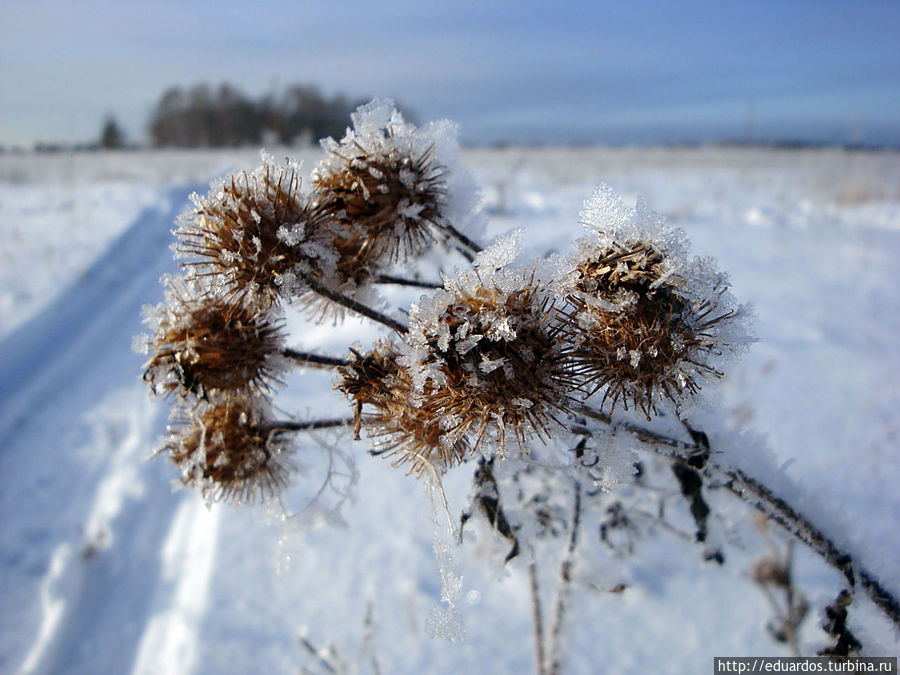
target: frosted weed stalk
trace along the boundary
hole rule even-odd
[[[484,250],[477,244],[482,218],[477,189],[457,157],[454,125],[443,121],[418,128],[406,122],[389,101],[375,101],[358,109],[343,140],[324,139],[325,158],[313,172],[311,192],[303,193],[298,166],[264,157],[259,168],[220,180],[180,218],[174,247],[185,276],[167,280],[167,303],[148,311],[146,379],[154,393],[170,395],[176,406],[165,450],[182,471],[182,483],[200,488],[209,499],[239,502],[278,494],[288,484],[293,437],[310,429],[346,426],[346,433],[371,438],[373,455],[384,455],[415,476],[435,478],[463,463],[477,464],[472,514],[483,513],[493,529],[513,545],[507,559],[534,552],[537,532],[556,531],[568,541],[550,633],[536,635],[539,672],[557,672],[561,666],[560,641],[582,524],[591,518],[596,496],[620,482],[641,485],[636,451],[667,462],[697,525],[696,539],[706,541],[710,510],[703,491],[725,488],[785,528],[844,574],[850,592],[860,587],[900,627],[900,604],[878,579],[780,495],[740,467],[740,448],[717,453],[709,438],[729,442],[727,431],[708,435],[687,421],[704,385],[722,376],[728,361],[748,346],[746,310],[732,298],[727,277],[710,260],[691,256],[685,234],[671,228],[640,202],[631,209],[604,186],[586,202],[580,218],[587,233],[567,255],[517,268],[518,236],[506,236]],[[346,416],[325,420],[274,420],[270,400],[282,372],[294,367],[333,369],[336,387],[349,400]],[[384,334],[370,347],[352,346],[342,358],[285,348],[284,311],[304,307],[311,322],[340,321],[348,312],[379,324]],[[535,499],[514,501],[525,473],[493,470],[508,461],[548,472]],[[428,290],[405,311],[386,310],[377,289],[385,283]],[[556,491],[573,505],[569,514],[545,520]],[[644,522],[645,516],[629,517],[619,504],[614,523]],[[456,274],[432,268],[441,251]],[[710,548],[707,557],[721,561],[721,552]],[[599,531],[616,530],[608,521]]]

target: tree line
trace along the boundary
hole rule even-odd
[[[327,97],[314,85],[297,84],[289,86],[280,93],[265,95],[257,99],[250,98],[230,84],[224,83],[216,87],[200,84],[187,88],[173,87],[164,92],[152,112],[149,128],[150,142],[157,147],[227,147],[262,143],[290,145],[305,141],[309,142],[328,136],[341,137],[349,123],[351,112],[367,99],[351,99],[341,93]]]

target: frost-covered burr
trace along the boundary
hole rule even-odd
[[[254,171],[234,174],[212,184],[208,197],[192,196],[194,207],[179,218],[174,250],[191,276],[205,278],[228,295],[257,303],[265,309],[301,292],[306,276],[322,277],[333,267],[335,256],[324,233],[329,216],[320,202],[300,192],[300,166],[294,163],[277,166],[264,154],[261,164]]]
[[[555,298],[536,277],[534,268],[510,269],[503,267],[513,256],[498,261],[489,249],[476,262],[477,268],[446,282],[445,288],[411,306],[409,332],[404,338],[400,361],[412,381],[412,395],[419,409],[430,412],[444,431],[442,442],[449,443],[467,435],[476,449],[487,435],[492,436],[502,454],[510,437],[524,449],[530,436],[548,437],[556,415],[567,408],[571,383],[568,362],[568,347],[555,312]]]
[[[276,359],[282,348],[283,338],[281,323],[269,314],[245,303],[220,297],[192,295],[182,283],[168,292],[168,302],[149,309],[147,319],[154,333],[146,339],[145,348],[150,356],[144,367],[144,379],[156,394],[177,394],[181,397],[191,396],[206,397],[216,391],[265,393],[271,390],[277,372]]]
[[[174,463],[178,465],[182,472],[181,481],[184,485],[199,488],[207,500],[240,503],[249,502],[278,494],[287,484],[290,472],[289,456],[291,449],[289,437],[269,421],[267,406],[264,400],[244,394],[229,394],[212,397],[210,401],[201,401],[181,413],[169,427],[169,434],[165,447]]]
[[[359,249],[355,256],[366,264],[384,267],[419,256],[433,241],[453,238],[474,252],[478,248],[464,232],[470,232],[476,223],[480,198],[471,178],[459,159],[455,125],[447,121],[434,122],[420,128],[406,121],[390,99],[377,99],[358,109],[352,116],[353,125],[339,142],[329,137],[321,142],[326,155],[313,174],[314,189],[332,212],[335,233],[349,246],[352,241]]]
[[[629,208],[605,185],[586,202],[579,218],[589,234],[576,242],[576,253],[566,260],[559,288],[566,300],[566,329],[572,345],[573,370],[589,394],[603,390],[603,401],[639,409],[649,418],[654,405],[668,399],[679,407],[697,393],[704,381],[722,376],[721,363],[750,343],[745,324],[747,311],[730,295],[728,277],[719,271],[711,259],[689,256],[687,240],[681,231],[668,227],[659,215],[647,209],[640,200],[634,209]]]

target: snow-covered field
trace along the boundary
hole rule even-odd
[[[144,356],[131,351],[133,337],[142,332],[141,307],[162,300],[161,274],[173,271],[170,228],[191,194],[225,171],[256,166],[259,153],[135,153],[0,157],[0,673],[266,673],[325,672],[298,639],[301,634],[318,648],[333,644],[345,662],[390,673],[505,673],[534,671],[527,556],[503,566],[504,544],[477,527],[450,553],[463,578],[458,603],[464,641],[428,637],[425,624],[441,600],[441,569],[435,555],[432,499],[423,484],[365,453],[366,444],[328,432],[303,438],[295,459],[301,469],[280,503],[263,507],[205,506],[199,495],[171,487],[178,473],[164,458],[151,458],[166,427],[167,404],[151,400],[139,374]],[[598,183],[605,182],[632,204],[638,195],[691,238],[696,253],[714,256],[731,277],[734,295],[755,305],[758,342],[729,373],[711,401],[726,424],[759,433],[814,517],[898,594],[900,581],[900,154],[833,150],[783,151],[756,149],[507,149],[463,153],[485,193],[491,236],[522,226],[527,254],[566,250],[580,231],[577,212]],[[767,552],[744,505],[718,493],[711,502],[726,543],[724,566],[704,562],[700,545],[661,534],[641,542],[632,558],[579,556],[565,643],[566,673],[712,672],[712,656],[787,655],[763,629],[771,609],[750,576],[750,564]],[[840,590],[840,576],[800,546],[795,548],[794,580],[813,608],[799,635],[803,652],[810,655],[827,642],[816,615]],[[347,408],[323,372],[291,374],[277,405],[292,414],[330,416]],[[309,325],[293,314],[288,321],[294,346],[340,355],[354,339],[367,344],[379,330],[354,320],[337,327]],[[850,625],[871,655],[899,655],[900,636],[860,592],[851,608]],[[452,514],[466,508],[473,466],[452,470],[443,481]],[[556,567],[548,563],[541,579],[549,595]],[[319,157],[311,150],[300,158],[310,170]],[[333,482],[322,486],[332,461]],[[687,508],[673,497],[672,510]],[[621,580],[625,592],[609,592]]]

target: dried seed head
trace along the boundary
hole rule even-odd
[[[683,393],[694,394],[699,390],[698,376],[704,373],[718,376],[719,372],[706,363],[703,353],[712,347],[709,329],[728,315],[715,315],[707,321],[691,315],[691,307],[675,288],[665,283],[653,286],[660,279],[659,264],[664,256],[641,242],[626,247],[616,246],[580,263],[573,293],[568,296],[571,325],[577,328],[574,368],[592,392],[605,387],[605,397],[614,407],[620,400],[626,409],[631,405],[643,411],[648,417],[657,393],[678,402]],[[683,367],[684,359],[692,368]]]
[[[325,161],[314,175],[315,189],[333,209],[343,233],[349,233],[369,250],[372,258],[385,265],[420,255],[433,239],[435,231],[442,223],[446,190],[443,178],[446,170],[435,159],[433,146],[421,151],[397,144],[392,126],[388,125],[382,135],[342,142],[339,146],[330,148],[331,157]]]
[[[326,155],[313,174],[315,194],[328,216],[328,223],[321,236],[331,254],[316,279],[319,284],[356,301],[371,304],[374,291],[368,282],[380,271],[419,255],[435,240],[446,240],[449,235],[468,242],[479,222],[481,201],[473,182],[459,160],[455,127],[446,121],[432,123],[420,129],[406,122],[390,100],[375,99],[352,114],[353,125],[339,142],[329,137],[321,141]],[[311,317],[320,321],[343,318],[344,308],[320,295],[310,291],[301,298],[309,306]]]
[[[434,122],[419,128],[405,121],[390,100],[376,99],[358,109],[352,116],[353,126],[339,142],[329,138],[322,141],[326,156],[314,173],[315,190],[329,203],[342,235],[348,238],[362,237],[371,257],[386,266],[420,255],[434,240],[445,240],[448,233],[475,237],[480,214],[480,197],[473,181],[459,159],[455,126],[446,121]]]
[[[200,403],[169,428],[169,438],[165,447],[170,453],[171,458],[182,470],[181,482],[185,485],[201,489],[204,497],[212,501],[225,501],[235,503],[246,503],[276,495],[286,486],[290,467],[287,457],[289,449],[286,435],[279,432],[268,423],[262,402],[246,395],[232,394],[218,397],[213,401]]]
[[[703,381],[723,374],[717,367],[718,358],[749,342],[738,320],[742,312],[729,295],[727,278],[716,270],[709,260],[688,257],[683,235],[666,227],[658,216],[639,205],[629,211],[608,189],[600,189],[586,205],[581,218],[594,235],[582,240],[562,289],[566,296],[567,331],[573,347],[573,369],[590,393],[604,389],[604,402],[640,409],[648,418],[655,403],[666,398],[678,405],[698,392]]]
[[[365,420],[369,436],[375,439],[375,452],[393,458],[395,466],[408,466],[408,472],[420,478],[429,468],[440,474],[465,460],[472,453],[468,438],[457,433],[450,433],[441,426],[441,420],[425,409],[412,405],[411,392],[407,389],[404,393],[403,386],[394,390],[396,395],[384,404],[375,406],[375,413]]]
[[[325,207],[300,193],[299,166],[292,164],[274,167],[265,156],[261,165],[250,174],[241,173],[225,178],[221,185],[214,186],[207,199],[194,195],[194,208],[182,216],[175,234],[178,241],[175,248],[178,255],[188,259],[181,264],[191,269],[196,276],[210,276],[231,296],[252,300],[264,307],[277,303],[282,296],[296,292],[303,275],[318,269],[318,258],[328,257],[327,243],[320,234],[328,218]]]
[[[361,426],[365,426],[369,437],[376,439],[375,452],[394,458],[395,465],[407,465],[410,473],[420,476],[430,467],[439,474],[461,462],[469,453],[469,445],[465,437],[448,433],[440,427],[440,419],[415,405],[410,378],[398,364],[396,346],[388,342],[378,342],[371,352],[364,354],[354,351],[352,362],[340,369],[340,378],[335,386],[351,399],[355,406],[355,432],[358,439]],[[369,408],[369,412],[363,416],[363,404]]]
[[[488,281],[484,282],[478,273],[472,273],[411,308],[410,327],[401,361],[410,377],[418,409],[439,420],[439,426],[449,435],[472,437],[476,448],[490,428],[502,453],[507,437],[515,438],[523,449],[527,438],[533,434],[545,437],[557,411],[567,409],[570,384],[567,347],[560,335],[553,298],[535,281],[533,271],[501,271],[486,274]]]
[[[348,397],[354,405],[355,412],[354,421],[354,437],[358,440],[362,419],[362,405],[387,406],[393,397],[401,372],[396,360],[396,351],[394,345],[386,341],[379,341],[370,352],[363,354],[351,348],[351,358],[348,364],[338,368],[339,378],[334,387]]]
[[[271,358],[279,353],[282,341],[281,326],[259,310],[238,302],[212,297],[179,297],[177,292],[171,292],[169,305],[159,305],[155,311],[155,333],[147,342],[151,355],[144,367],[144,378],[156,394],[177,393],[182,396],[192,395],[204,398],[216,391],[251,391],[257,393],[268,393],[275,378]]]

